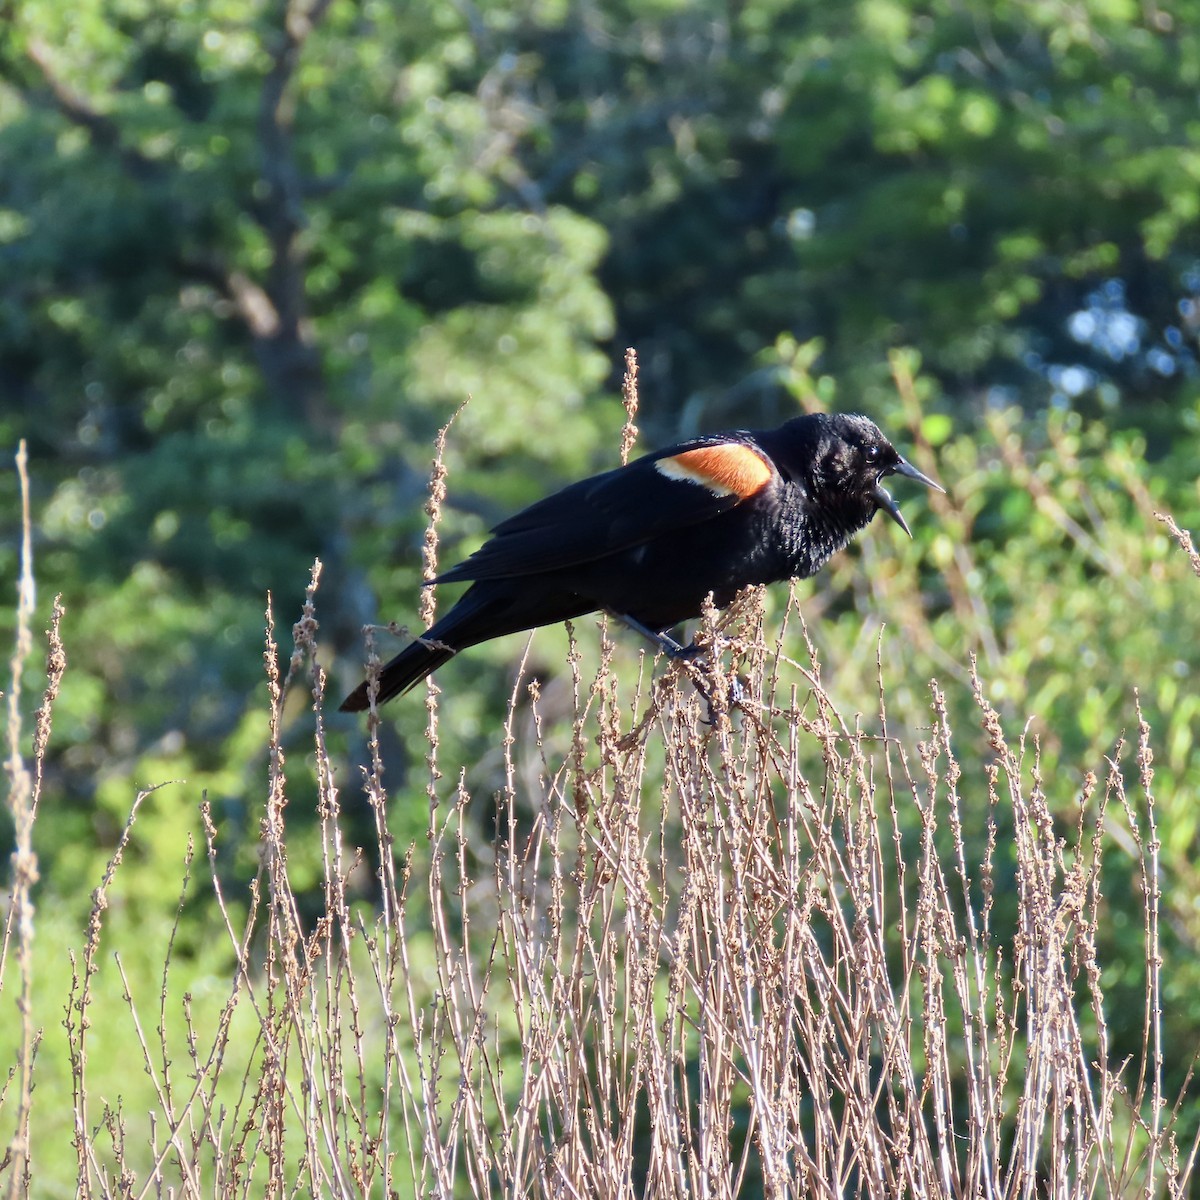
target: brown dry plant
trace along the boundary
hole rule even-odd
[[[106,897],[137,827],[138,795],[118,849],[94,895],[67,1006],[78,1196],[682,1197],[1063,1198],[1189,1195],[1196,1150],[1176,1139],[1179,1105],[1163,1093],[1161,891],[1151,732],[1135,707],[1138,736],[1083,778],[1071,827],[1050,810],[1032,738],[1005,728],[973,666],[978,728],[952,731],[942,688],[931,684],[925,740],[908,745],[890,732],[882,669],[875,713],[850,719],[832,705],[801,619],[789,615],[807,655],[792,659],[765,632],[753,592],[722,617],[707,612],[699,635],[711,651],[693,664],[649,664],[621,678],[604,635],[594,672],[573,649],[569,717],[549,719],[538,682],[520,676],[502,729],[502,824],[493,843],[479,844],[467,774],[436,757],[437,692],[429,690],[428,838],[397,845],[373,713],[362,779],[341,778],[327,739],[316,567],[285,672],[268,611],[269,764],[259,829],[260,872],[232,897],[219,829],[204,802],[207,873],[186,852],[178,907],[194,888],[211,888],[233,965],[223,1000],[202,1017],[192,996],[173,989],[169,947],[159,995],[148,1004],[126,980],[123,1006],[103,1011],[89,984],[106,940]],[[1146,941],[1142,1061],[1113,1060],[1096,945],[1108,904],[1100,882],[1106,853],[1137,855]],[[38,1162],[72,1149],[29,1141],[38,1027],[18,1001],[27,1030],[0,1101],[11,1134],[0,1172],[8,1196],[37,1195]],[[316,916],[300,902],[290,867],[289,771],[316,772],[323,891]],[[154,1110],[136,1113],[94,1091],[88,1069],[88,1032],[101,1023],[153,1082]],[[17,709],[10,708],[10,805],[33,821],[57,675],[53,671],[28,770],[22,763]],[[38,942],[28,895],[37,871],[14,859],[2,954],[13,955],[19,991]],[[281,726],[287,688],[311,694],[312,743],[303,765],[289,765]],[[1018,923],[1002,932],[994,903],[1003,828],[1012,830]],[[362,787],[372,814],[375,844],[358,847],[348,837],[342,797]],[[960,737],[982,738],[989,752],[984,778],[964,779],[955,746]],[[707,706],[688,671],[699,672],[708,695],[741,698]],[[166,1012],[183,1011],[187,1035],[175,1038]],[[350,883],[372,864],[367,895]]]

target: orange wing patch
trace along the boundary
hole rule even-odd
[[[656,469],[667,478],[699,484],[718,497],[735,495],[742,501],[764,489],[772,479],[772,468],[759,453],[747,446],[737,443],[725,443],[688,450],[676,455],[658,460],[655,464]]]

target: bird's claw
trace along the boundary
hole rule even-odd
[[[703,724],[711,726],[716,725],[719,712],[723,712],[727,715],[732,709],[741,707],[745,698],[745,689],[740,679],[735,675],[729,681],[724,703],[719,710],[714,703],[713,696],[708,688],[698,680],[693,679],[694,686],[705,703],[707,710],[707,716],[701,720]]]

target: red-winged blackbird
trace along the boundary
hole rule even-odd
[[[652,453],[623,466],[570,485],[499,524],[482,548],[432,582],[474,581],[448,613],[380,670],[376,700],[379,704],[407,690],[461,650],[492,638],[604,610],[677,650],[661,632],[698,615],[709,592],[718,608],[728,605],[742,587],[811,576],[881,509],[908,534],[900,509],[879,481],[897,473],[940,491],[940,487],[904,460],[870,419],[856,414],[817,414],[796,418],[773,430],[731,432],[701,437]],[[362,711],[369,705],[366,681],[343,702],[342,711]]]

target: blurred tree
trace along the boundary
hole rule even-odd
[[[0,49],[0,430],[32,441],[41,520],[38,571],[44,593],[65,592],[71,660],[54,747],[65,807],[46,860],[69,884],[110,839],[135,784],[182,776],[223,803],[228,825],[251,820],[262,764],[261,613],[268,588],[286,624],[314,555],[327,563],[320,608],[326,641],[352,668],[360,624],[376,614],[415,617],[421,511],[432,434],[469,395],[450,447],[451,503],[444,532],[467,547],[486,525],[561,480],[613,462],[620,409],[601,400],[627,343],[639,348],[647,442],[726,423],[774,422],[813,402],[869,410],[941,460],[956,503],[926,524],[911,557],[892,542],[824,578],[807,603],[828,616],[828,650],[852,710],[872,688],[861,610],[892,612],[908,636],[891,666],[920,726],[920,684],[978,649],[1014,715],[1045,709],[1047,763],[1094,761],[1116,742],[1133,682],[1151,683],[1150,717],[1168,733],[1172,781],[1198,769],[1180,680],[1200,665],[1166,635],[1184,630],[1180,582],[1160,580],[1166,543],[1145,533],[1154,503],[1196,520],[1198,246],[1194,102],[1200,63],[1200,4],[860,0],[846,4],[511,0],[216,3],[28,0],[12,12]],[[443,731],[445,760],[485,771],[510,677],[468,665]],[[1057,416],[1021,434],[977,418],[1015,403],[1103,416],[1102,426]],[[888,352],[913,344],[923,353],[902,406]],[[1120,645],[1085,683],[1081,654]],[[404,735],[424,716],[416,704],[393,711]]]
[[[68,828],[88,847],[87,827],[119,820],[131,783],[153,764],[234,798],[250,783],[257,765],[234,757],[264,693],[255,691],[264,594],[272,588],[286,617],[315,555],[327,562],[323,611],[335,646],[350,650],[394,562],[416,564],[415,545],[394,549],[416,532],[432,433],[469,392],[476,396],[460,427],[483,467],[500,457],[576,472],[588,466],[598,430],[581,405],[609,369],[594,342],[611,331],[610,306],[591,275],[605,242],[595,225],[559,207],[522,204],[513,183],[512,147],[531,132],[519,108],[481,88],[473,41],[459,16],[436,4],[159,5],[93,2],[69,14],[50,2],[23,5],[0,48],[0,280],[0,379],[5,383],[5,438],[30,437],[43,517],[37,567],[44,591],[65,591],[73,659],[57,741],[64,786],[89,805]]]
[[[736,423],[774,423],[813,403],[872,411],[951,487],[910,548],[880,529],[799,594],[844,711],[871,711],[881,644],[892,733],[922,738],[930,675],[945,678],[968,788],[986,776],[963,660],[976,651],[992,702],[1039,737],[1044,787],[1073,821],[1081,766],[1100,767],[1130,723],[1133,686],[1155,732],[1172,989],[1167,1014],[1172,1044],[1195,1045],[1198,944],[1196,676],[1200,663],[1194,579],[1152,520],[1156,506],[1200,523],[1197,333],[1200,326],[1199,0],[851,0],[685,0],[257,0],[253,1],[26,0],[6,8],[0,43],[0,433],[31,441],[42,599],[64,592],[69,665],[52,740],[55,820],[39,824],[46,887],[84,902],[138,785],[182,777],[186,792],[159,791],[141,816],[129,884],[144,904],[170,903],[177,891],[180,828],[206,788],[229,841],[258,819],[266,742],[260,649],[266,591],[285,631],[315,555],[327,563],[319,605],[324,643],[356,678],[360,624],[376,615],[415,618],[425,480],[434,432],[470,396],[450,443],[451,499],[443,533],[466,549],[487,524],[561,481],[614,462],[620,407],[606,401],[626,344],[640,351],[645,441]],[[441,762],[469,770],[476,795],[504,772],[496,734],[513,677],[480,666],[513,656],[501,643],[446,669]],[[1140,989],[1141,937],[1116,903],[1137,881],[1117,866],[1109,880],[1117,1052],[1138,1050],[1120,997]],[[425,720],[418,702],[388,710],[392,795],[404,797],[405,744]],[[564,634],[548,630],[536,644],[563,688]],[[14,539],[0,539],[0,576],[14,578]],[[303,882],[305,838],[294,837],[293,881]],[[405,809],[410,832],[425,824],[423,800]],[[295,772],[292,813],[304,809],[304,772]],[[617,660],[636,672],[636,645],[621,645]],[[362,725],[345,725],[346,762]],[[340,779],[352,808],[357,778]]]
[[[1200,58],[1196,5],[869,1],[838,5],[750,0],[743,4],[571,4],[554,36],[530,19],[513,33],[553,120],[528,169],[550,196],[595,217],[612,238],[600,275],[617,307],[619,341],[641,348],[645,381],[671,416],[693,405],[688,427],[737,415],[746,405],[776,411],[771,349],[780,333],[824,340],[823,366],[854,404],[888,405],[887,348],[915,344],[959,409],[997,397],[1035,407],[1064,397],[1145,424],[1170,426],[1181,396],[1194,403],[1197,263],[1194,105]],[[747,367],[761,351],[767,371]]]

